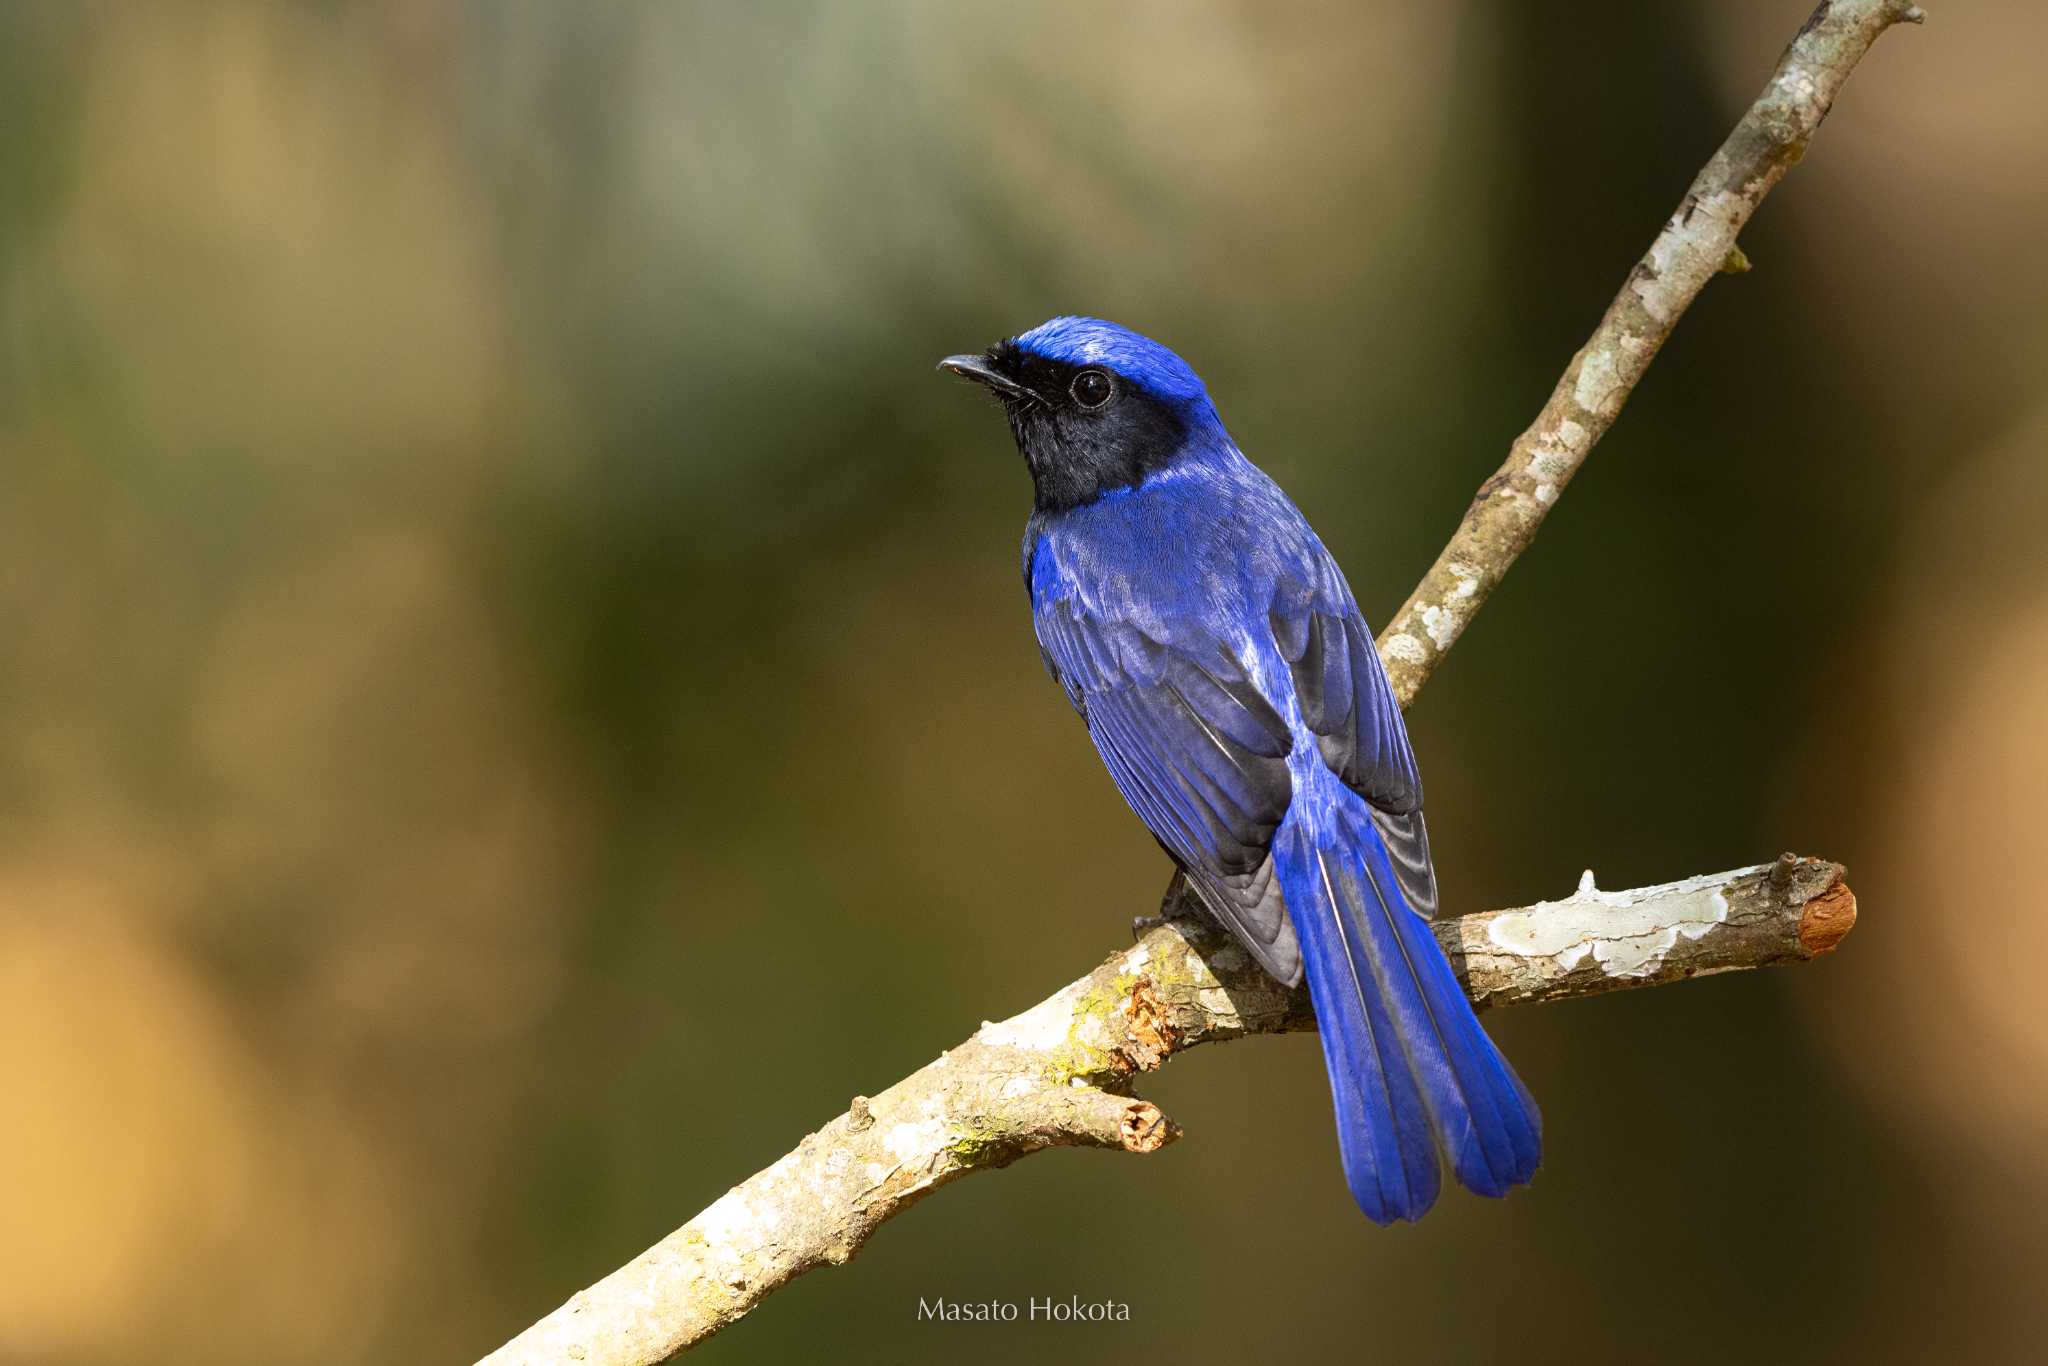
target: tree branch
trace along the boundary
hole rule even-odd
[[[1133,1077],[1202,1042],[1315,1027],[1306,992],[1283,989],[1187,904],[1179,880],[1168,892],[1167,918],[1133,947],[1024,1013],[992,1025],[871,1101],[857,1096],[848,1110],[628,1265],[583,1292],[484,1360],[483,1366],[651,1366],[718,1332],[804,1270],[847,1262],[878,1226],[944,1183],[1054,1145],[1155,1152],[1179,1134],[1157,1107],[1128,1094]],[[1534,535],[1553,503],[1614,419],[1683,312],[1716,273],[1744,267],[1735,239],[1766,194],[1800,157],[1856,64],[1886,27],[1925,18],[1905,0],[1823,0],[1789,46],[1768,86],[1700,174],[1499,471],[1484,483],[1450,542],[1378,642],[1397,696],[1405,708]],[[1439,922],[1436,933],[1481,1008],[1578,996],[1808,958],[1832,949],[1855,923],[1856,905],[1837,865],[1785,855],[1775,864],[1615,894],[1595,890],[1590,873],[1571,898]]]
[[[873,1099],[864,1098],[628,1265],[591,1287],[486,1360],[486,1366],[581,1362],[589,1366],[649,1366],[717,1332],[805,1270],[846,1263],[879,1226],[945,1183],[1052,1146],[1090,1146],[1150,1154],[1180,1135],[1155,1105],[1129,1094],[1134,1077],[1199,1044],[1316,1027],[1307,989],[1281,987],[1179,893],[1178,884],[1166,918],[1131,947],[1027,1011],[993,1024]],[[1556,1000],[1746,968],[1803,961],[1832,949],[1853,925],[1857,906],[1838,865],[1787,855],[1776,863],[1625,892],[1598,892],[1589,873],[1578,891],[1563,900],[1442,921],[1436,934],[1480,1008]]]
[[[1405,708],[1531,540],[1558,497],[1608,428],[1687,308],[1716,273],[1748,270],[1736,238],[1770,190],[1800,158],[1850,74],[1879,35],[1894,23],[1922,23],[1924,12],[1903,0],[1823,0],[1801,28],[1763,92],[1693,182],[1680,204],[1629,276],[1585,346],[1574,356],[1536,420],[1512,444],[1506,461],[1483,483],[1455,533],[1378,641],[1397,698]]]

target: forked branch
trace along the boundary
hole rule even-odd
[[[487,1366],[651,1366],[721,1330],[804,1270],[847,1261],[879,1225],[943,1184],[1050,1146],[1087,1145],[1149,1153],[1179,1132],[1154,1106],[1129,1094],[1133,1078],[1197,1043],[1314,1027],[1305,993],[1282,989],[1197,915],[1179,914],[1032,1009],[993,1025],[872,1100],[856,1097],[847,1110],[634,1261],[583,1292],[484,1360]],[[1801,156],[1853,69],[1883,30],[1925,17],[1904,0],[1836,0],[1819,4],[1788,48],[1765,90],[1701,172],[1501,468],[1485,482],[1446,548],[1378,642],[1401,704],[1410,702],[1518,556],[1618,412],[1687,307],[1717,273],[1743,264],[1735,239],[1768,192]],[[1855,922],[1855,902],[1836,865],[1786,856],[1775,864],[1615,894],[1585,885],[1567,900],[1446,920],[1436,930],[1481,1006],[1541,1001],[1809,958],[1832,948]]]

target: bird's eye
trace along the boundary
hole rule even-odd
[[[1087,409],[1098,409],[1107,404],[1113,393],[1113,384],[1105,371],[1091,368],[1081,371],[1072,381],[1070,387],[1071,396],[1080,407]]]

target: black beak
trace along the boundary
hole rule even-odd
[[[939,362],[936,368],[980,382],[1000,395],[1044,403],[1043,398],[993,367],[983,355],[963,354],[948,357]]]

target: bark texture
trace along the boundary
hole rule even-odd
[[[1534,536],[1557,499],[1619,414],[1621,408],[1688,306],[1717,273],[1744,273],[1750,268],[1736,238],[1770,190],[1800,158],[1854,68],[1880,34],[1896,22],[1921,23],[1925,16],[1917,6],[1896,0],[1838,0],[1817,7],[1786,51],[1763,92],[1700,173],[1609,307],[1593,335],[1573,358],[1538,417],[1512,444],[1504,464],[1482,484],[1455,534],[1378,640],[1397,698],[1406,706]]]
[[[983,1025],[973,1036],[875,1098],[859,1097],[780,1160],[736,1187],[680,1229],[486,1358],[487,1366],[580,1362],[603,1366],[649,1366],[721,1330],[796,1275],[849,1260],[880,1225],[951,1181],[1049,1147],[1076,1145],[1150,1154],[1181,1133],[1156,1106],[1130,1093],[1136,1077],[1199,1044],[1316,1027],[1307,991],[1280,986],[1174,887],[1163,920],[1131,947],[1019,1015]],[[1855,920],[1855,901],[1837,864],[1785,855],[1776,863],[1622,892],[1599,892],[1588,875],[1569,898],[1440,921],[1436,934],[1480,1008],[1548,1001],[1759,966],[1801,962],[1832,949]]]

